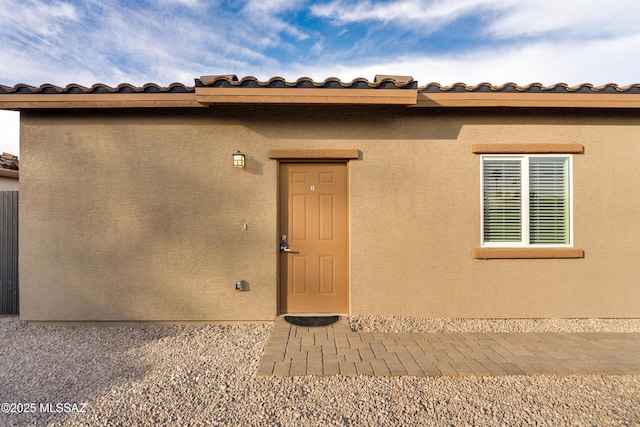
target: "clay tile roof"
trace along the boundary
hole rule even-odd
[[[357,78],[349,82],[344,82],[335,77],[330,77],[321,82],[317,82],[308,77],[302,77],[293,82],[288,82],[282,77],[273,77],[263,83],[253,76],[249,76],[239,79],[234,75],[217,75],[213,76],[202,76],[196,80],[196,87],[243,88],[337,88],[364,89],[417,89],[417,83],[411,76],[377,76],[373,83],[364,78]]]
[[[374,83],[379,84],[386,81],[391,81],[398,85],[407,85],[414,82],[413,76],[384,75],[375,75],[374,79]]]
[[[12,87],[5,86],[0,84],[0,94],[113,94],[136,93],[193,93],[196,89],[180,83],[173,83],[166,87],[162,87],[153,83],[148,83],[140,87],[137,87],[127,83],[120,84],[114,88],[102,83],[96,83],[89,88],[76,84],[70,84],[63,88],[49,84],[44,84],[38,87],[22,84],[18,84]]]
[[[69,84],[63,88],[50,84],[46,84],[36,87],[25,84],[18,84],[12,87],[0,84],[0,94],[115,94],[138,93],[195,93],[195,87],[286,88],[362,88],[397,89],[401,88],[412,89],[417,88],[420,93],[438,93],[464,92],[471,93],[486,92],[517,93],[605,93],[612,94],[617,93],[640,94],[640,83],[622,86],[613,83],[597,86],[588,83],[572,86],[562,83],[546,86],[539,83],[532,83],[524,86],[520,86],[512,82],[496,86],[486,82],[475,85],[469,85],[459,82],[448,86],[433,82],[418,88],[417,82],[410,76],[376,75],[372,83],[364,78],[357,78],[349,82],[344,82],[335,77],[330,77],[321,82],[317,82],[308,77],[302,77],[293,82],[288,82],[284,78],[276,76],[271,78],[265,82],[251,76],[247,76],[240,79],[235,75],[202,76],[195,80],[195,86],[187,86],[181,83],[173,83],[166,87],[162,87],[154,83],[148,83],[138,87],[125,83],[112,87],[102,83],[97,83],[88,88],[77,84]]]
[[[569,86],[564,83],[559,83],[549,86],[544,86],[540,83],[532,83],[524,86],[520,86],[514,83],[508,83],[497,86],[492,85],[489,83],[481,83],[473,86],[469,86],[463,83],[458,83],[448,86],[443,86],[437,83],[430,83],[417,89],[421,93],[448,92],[498,92],[507,93],[511,92],[528,93],[588,93],[592,94],[596,93],[611,94],[617,93],[640,94],[640,84],[634,84],[625,86],[621,86],[611,83],[595,87],[594,85],[587,83],[574,86]]]
[[[0,170],[8,170],[17,172],[19,169],[19,162],[18,157],[12,154],[6,153],[3,152],[0,156]],[[3,176],[7,176],[5,173]]]
[[[373,82],[361,77],[346,82],[332,76],[318,83],[307,76],[288,82],[282,77],[276,76],[261,82],[256,77],[248,76],[240,78],[234,74],[202,76],[195,80],[195,86],[187,86],[181,83],[173,83],[165,88],[151,82],[139,87],[124,83],[113,88],[100,82],[88,88],[77,84],[70,84],[63,88],[48,83],[37,87],[21,84],[12,87],[0,85],[0,108],[19,110],[41,108],[155,108],[162,107],[183,108],[206,107],[216,104],[247,103],[276,104],[334,104],[399,105],[420,107],[495,107],[618,108],[640,108],[640,83],[621,86],[613,83],[597,86],[588,83],[572,86],[562,83],[546,86],[536,83],[521,86],[511,82],[496,86],[489,83],[471,85],[456,83],[448,86],[434,83],[421,86],[410,76],[376,74]]]

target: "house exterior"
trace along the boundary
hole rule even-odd
[[[180,84],[134,86],[0,86],[0,108],[21,110],[20,243],[20,316],[30,322],[207,322],[268,321],[283,313],[328,313],[479,318],[640,318],[640,172],[640,86],[542,85],[419,86],[411,77],[387,76],[343,82],[333,78],[317,83],[305,77],[290,83],[279,77],[262,82],[250,77],[202,76],[193,87]],[[244,167],[235,167],[233,154],[244,154]],[[65,168],[50,160],[64,154]]]

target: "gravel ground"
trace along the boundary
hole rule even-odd
[[[371,332],[576,332],[640,332],[640,319],[487,319],[457,319],[453,318],[437,319],[397,317],[386,317],[358,315],[349,318],[350,326],[354,331]]]
[[[127,426],[148,425],[317,426],[344,425],[363,426],[386,425],[418,426],[507,425],[574,425],[593,426],[640,425],[640,376],[520,376],[439,378],[391,377],[296,377],[291,378],[253,377],[260,355],[268,339],[272,325],[204,326],[145,326],[136,328],[116,327],[28,327],[14,316],[0,316],[0,402],[3,410],[36,411],[25,413],[0,413],[0,426]],[[353,328],[362,330],[399,330],[506,330],[535,330],[539,327],[555,330],[638,330],[638,321],[476,321],[359,317],[351,319]]]

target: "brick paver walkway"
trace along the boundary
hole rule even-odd
[[[308,328],[291,326],[280,316],[276,321],[269,341],[262,356],[256,375],[261,376],[345,375],[396,376],[483,376],[506,375],[588,375],[592,374],[605,375],[640,374],[640,333],[379,333],[351,332],[347,318],[341,318],[339,322],[329,327]]]

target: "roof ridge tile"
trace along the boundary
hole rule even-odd
[[[281,87],[296,88],[335,88],[336,86],[340,88],[407,88],[417,88],[417,82],[411,78],[404,76],[405,80],[398,81],[391,76],[385,76],[377,81],[372,82],[365,78],[360,77],[356,78],[349,82],[346,82],[337,77],[328,77],[320,82],[315,81],[309,77],[300,77],[292,82],[280,76],[274,76],[265,81],[261,81],[253,76],[246,76],[239,79],[234,75],[218,75],[216,76],[202,76],[196,80],[196,85],[219,87],[242,87],[265,88]]]

